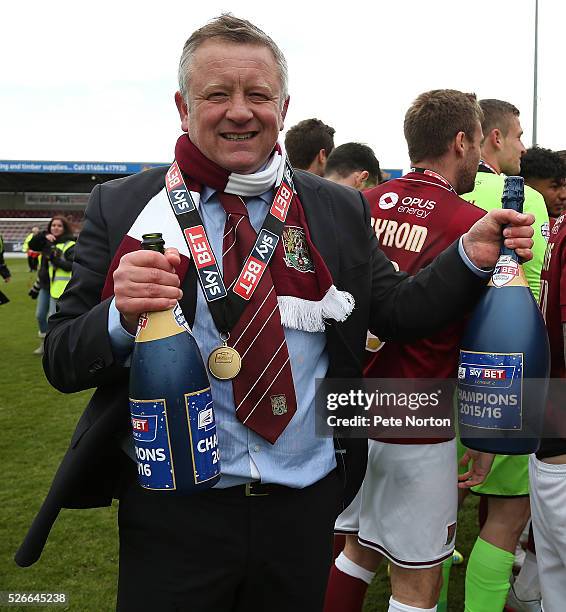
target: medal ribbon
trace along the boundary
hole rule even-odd
[[[199,281],[217,329],[224,334],[230,331],[238,321],[257,288],[264,273],[274,253],[283,231],[288,212],[295,192],[293,183],[291,167],[286,159],[285,166],[281,182],[276,188],[272,204],[254,243],[242,266],[240,273],[227,290],[206,233],[202,219],[191,193],[187,187],[177,162],[173,162],[165,177],[167,196],[195,264]]]
[[[452,185],[441,175],[431,170],[424,168],[416,167],[412,167],[409,172],[420,173],[435,178],[438,180],[451,191],[456,194],[456,191]]]

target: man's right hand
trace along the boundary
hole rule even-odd
[[[164,254],[148,250],[141,250],[129,253],[123,256],[118,267],[113,274],[115,302],[116,308],[120,312],[123,324],[130,333],[135,333],[140,314],[147,312],[165,310],[174,306],[177,301],[182,297],[179,278],[174,269],[180,264],[180,256],[178,250],[174,248],[168,248]]]

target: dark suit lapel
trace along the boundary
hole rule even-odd
[[[302,182],[299,177],[295,177],[295,187],[304,210],[312,240],[326,264],[335,283],[339,277],[339,264],[337,244],[336,225],[334,217],[333,203],[327,191],[322,187],[314,189]]]

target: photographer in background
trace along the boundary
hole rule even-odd
[[[46,231],[40,232],[31,238],[29,242],[29,249],[41,252],[39,269],[37,279],[29,293],[32,298],[38,300],[36,312],[39,328],[38,334],[41,339],[41,344],[33,353],[43,355],[43,341],[47,328],[47,318],[55,312],[57,301],[62,294],[71,276],[72,264],[74,257],[74,247],[76,242],[67,219],[61,215],[56,215],[50,220]]]

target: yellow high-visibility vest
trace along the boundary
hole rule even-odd
[[[50,279],[50,296],[54,299],[58,299],[62,294],[71,277],[71,271],[66,271],[60,268],[54,267],[50,261],[49,263]],[[61,255],[64,256],[65,252],[71,247],[75,245],[75,241],[66,241],[65,243],[53,245],[61,251]]]

